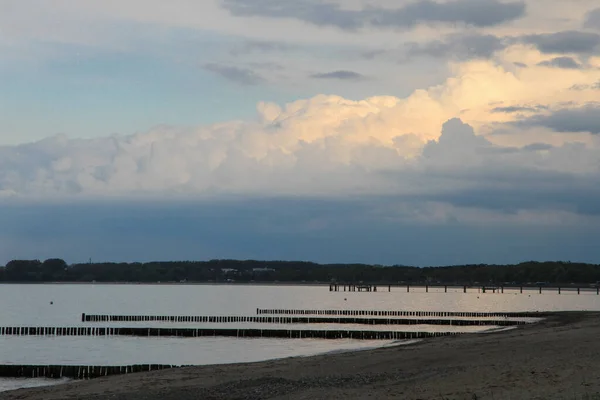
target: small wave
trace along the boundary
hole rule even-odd
[[[517,328],[517,326],[510,326],[506,327],[497,327],[489,329],[480,332],[478,333],[485,334],[490,333],[494,333],[506,331],[513,330]]]
[[[24,388],[30,388],[48,386],[52,386],[72,382],[72,380],[66,378],[60,379],[38,378],[0,378],[0,392],[9,391]]]
[[[339,354],[352,352],[356,352],[370,350],[406,345],[414,344],[422,341],[422,339],[411,339],[407,340],[398,340],[391,342],[383,343],[380,345],[352,348],[342,349],[338,349],[325,352],[320,354],[326,355],[333,354]],[[312,355],[307,355],[303,357],[309,357]]]

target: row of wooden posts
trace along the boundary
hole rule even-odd
[[[183,366],[153,364],[145,364],[143,365],[111,366],[82,366],[60,365],[0,365],[0,377],[9,378],[44,378],[59,379],[63,378],[80,379],[88,379],[114,375],[119,375],[142,372],[153,371],[183,367]]]
[[[509,326],[526,324],[526,321],[505,319],[501,320],[481,319],[430,319],[408,318],[379,318],[357,317],[342,317],[338,316],[320,317],[262,316],[162,316],[140,315],[96,315],[82,314],[82,322],[143,322],[196,323],[256,323],[279,324],[348,324],[371,325],[439,325],[462,326]]]
[[[329,291],[334,292],[344,291],[353,292],[357,291],[362,292],[377,292],[378,285],[374,284],[347,284],[331,283],[329,286]],[[543,290],[544,286],[520,286],[516,287],[494,286],[478,286],[477,289],[482,293],[490,292],[495,293],[504,293],[504,289],[518,290],[522,294],[524,289],[537,289],[540,295]],[[584,291],[591,292],[595,291],[596,295],[600,295],[600,286],[596,286],[595,288],[583,288],[579,287],[575,288],[553,287],[545,287],[546,291],[553,289],[555,289],[559,295],[564,291],[577,291],[577,295]],[[459,286],[445,285],[415,285],[411,287],[424,287],[426,293],[431,288],[443,287],[446,294],[449,288],[462,288],[463,293],[467,293],[468,286],[466,285]],[[391,292],[392,286],[400,287],[400,285],[379,285],[388,287],[388,292]],[[410,293],[411,285],[407,283],[406,287],[406,291]]]
[[[468,317],[473,318],[496,317],[543,317],[544,313],[519,312],[505,313],[467,312],[345,310],[256,309],[257,315],[280,315],[278,316],[159,316],[137,315],[97,315],[81,314],[82,322],[136,322],[140,321],[181,322],[247,322],[289,324],[300,323],[310,324],[314,323],[380,325],[407,325],[418,324],[441,325],[485,325],[504,326],[526,324],[521,320],[477,320],[398,318],[367,318],[371,317]],[[390,340],[419,339],[455,335],[459,332],[416,332],[349,330],[299,330],[277,329],[234,329],[175,328],[119,327],[87,327],[0,327],[0,335],[18,335],[22,336],[43,335],[70,336],[126,336],[149,337],[192,337],[217,336],[255,338],[297,338]],[[154,364],[123,366],[76,366],[54,365],[0,365],[0,377],[61,378],[88,379],[106,376],[175,368],[181,366]],[[312,317],[291,317],[286,315],[312,315]]]
[[[454,332],[412,332],[390,331],[344,330],[310,330],[225,328],[217,329],[199,328],[111,327],[0,327],[0,335],[36,336],[43,335],[72,336],[124,336],[147,337],[218,337],[216,336],[243,338],[278,338],[301,339],[309,338],[332,339],[390,340],[405,339],[417,339],[444,336],[458,334]]]
[[[400,316],[421,317],[455,317],[478,318],[500,317],[509,318],[541,318],[547,316],[548,313],[542,312],[461,312],[439,311],[412,311],[390,310],[353,310],[327,309],[263,309],[257,308],[256,312],[260,315],[268,314],[273,315],[319,315],[368,316],[392,316],[396,317]]]

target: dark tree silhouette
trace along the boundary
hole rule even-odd
[[[525,284],[523,285],[545,282],[549,284],[594,284],[600,280],[600,265],[568,262],[539,262],[531,261],[513,265],[463,265],[443,267],[429,267],[421,268],[398,265],[388,266],[357,264],[321,264],[297,261],[216,260],[198,262],[189,261],[177,262],[123,263],[91,263],[67,265],[63,259],[50,259],[43,262],[36,260],[12,260],[4,268],[0,267],[0,281],[9,282],[179,282],[292,282],[304,283],[325,282],[351,282],[428,284]]]

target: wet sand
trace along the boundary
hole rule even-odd
[[[502,332],[483,334],[472,334],[424,340],[414,344],[357,352],[278,360],[256,363],[197,367],[111,377],[50,387],[19,390],[0,394],[0,399],[51,400],[55,399],[174,400],[203,399],[207,400],[230,399],[421,399],[571,399],[600,399],[600,313],[559,313],[540,323]]]

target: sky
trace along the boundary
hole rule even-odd
[[[296,260],[414,265],[418,266],[556,260],[600,263],[600,57],[600,7],[596,0],[204,0],[101,0],[0,0],[0,264],[16,258],[65,258],[68,262],[101,261],[200,260],[219,258]]]

